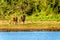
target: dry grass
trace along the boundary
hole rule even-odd
[[[36,23],[32,22],[34,23],[30,23],[20,24],[1,24],[0,27],[0,31],[60,31],[60,20],[59,22],[55,21],[37,21]]]

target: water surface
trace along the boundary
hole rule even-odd
[[[60,40],[60,32],[0,32],[0,40]]]

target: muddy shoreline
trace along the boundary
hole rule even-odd
[[[24,31],[22,32],[27,31],[25,32],[29,31],[33,31],[31,32],[36,31],[56,31],[54,32],[59,31],[60,31],[60,29],[55,29],[51,28],[53,29],[49,28],[11,28],[13,27],[9,28],[5,27],[6,28],[0,28],[0,32],[17,32]]]

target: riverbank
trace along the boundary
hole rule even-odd
[[[36,22],[26,22],[25,24],[19,23],[21,24],[0,24],[0,31],[8,32],[13,31],[17,32],[18,31],[60,31],[60,21],[38,21]]]

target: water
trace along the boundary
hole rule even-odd
[[[60,40],[60,32],[0,32],[0,40]]]

